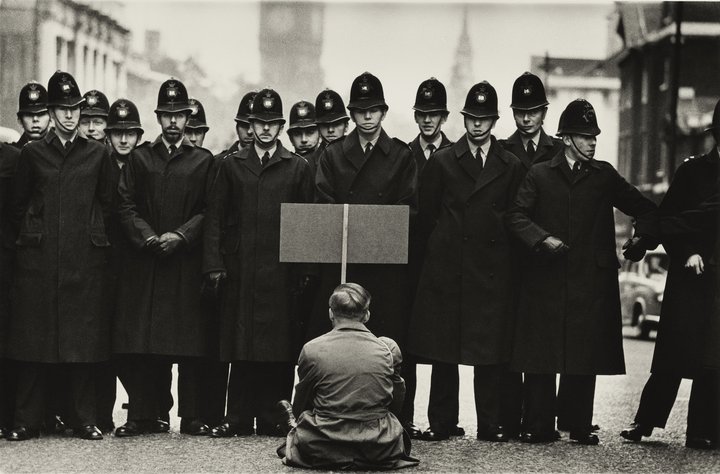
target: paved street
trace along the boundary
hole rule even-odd
[[[460,423],[469,434],[465,438],[438,443],[415,442],[412,453],[423,461],[414,471],[475,472],[479,471],[588,472],[720,472],[720,452],[699,452],[684,448],[684,426],[690,385],[684,381],[666,430],[657,430],[648,443],[636,444],[624,442],[617,434],[633,417],[642,387],[647,377],[654,342],[625,339],[627,375],[599,378],[595,407],[595,422],[601,424],[601,445],[596,447],[577,446],[567,441],[567,432],[563,441],[547,445],[527,445],[517,442],[499,445],[474,440],[475,420],[472,395],[472,369],[464,367],[461,372],[461,406]],[[21,443],[0,442],[0,472],[165,472],[272,471],[289,472],[295,470],[283,466],[275,455],[278,439],[265,437],[238,438],[223,440],[190,437],[178,434],[179,420],[174,418],[172,434],[129,439],[108,438],[99,442],[80,441],[70,438],[48,437]],[[429,379],[429,367],[420,366],[416,422],[424,427],[428,423],[425,416]],[[124,410],[117,410],[116,422],[123,423],[125,415]],[[118,398],[118,405],[127,398],[123,392]]]

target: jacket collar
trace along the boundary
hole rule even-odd
[[[567,160],[565,156],[564,149],[557,154],[553,157],[549,165],[554,168],[567,163]],[[600,165],[598,163],[595,159],[592,159],[587,162],[583,162],[581,166],[589,166],[596,169],[600,169]]]
[[[362,323],[358,321],[346,320],[336,322],[336,323],[332,330],[335,331],[347,331],[345,330],[355,331],[370,332],[368,328]]]
[[[359,148],[362,154],[363,150],[360,149],[359,135],[358,135],[357,129],[353,129],[347,136],[343,143],[343,149],[346,154],[354,147]],[[392,144],[392,140],[382,128],[375,146],[377,148],[379,147],[386,156],[389,152]]]

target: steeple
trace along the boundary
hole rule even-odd
[[[464,102],[465,96],[470,87],[475,83],[474,79],[474,75],[472,67],[473,57],[471,41],[468,29],[468,5],[464,5],[462,15],[462,29],[459,36],[454,59],[449,87],[449,92],[452,102],[449,106],[458,110]],[[448,121],[445,129],[454,136],[462,134],[462,124],[455,121]]]

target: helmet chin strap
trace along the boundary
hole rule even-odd
[[[592,158],[588,156],[579,149],[574,141],[574,137],[571,135],[570,136],[571,142],[576,151],[585,158],[586,158],[586,160],[590,161]]]

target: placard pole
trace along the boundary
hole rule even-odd
[[[341,284],[346,283],[347,259],[348,243],[348,230],[349,208],[349,204],[343,204],[343,216],[342,239],[341,262]]]

